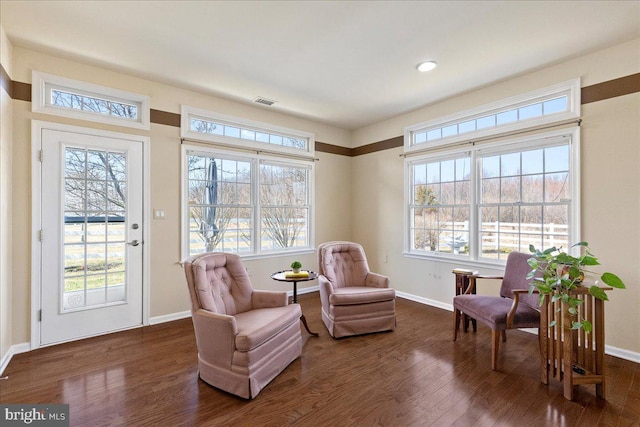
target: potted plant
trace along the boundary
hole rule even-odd
[[[297,261],[295,261],[291,263],[291,267],[293,272],[295,273],[299,273],[302,266],[301,262]]]
[[[581,255],[577,256],[569,255],[560,248],[553,247],[542,251],[538,250],[531,244],[529,248],[533,255],[527,262],[532,269],[527,278],[532,279],[529,294],[536,290],[540,293],[540,303],[541,305],[545,296],[550,296],[552,303],[561,300],[567,307],[572,319],[572,329],[583,328],[588,334],[593,329],[590,321],[580,318],[578,307],[584,301],[571,295],[571,291],[581,284],[587,274],[596,274],[587,270],[589,266],[601,265],[596,257],[592,254],[587,242],[579,242],[571,247],[581,247]],[[612,288],[624,289],[626,284],[616,275],[606,271],[600,276],[600,280]],[[605,291],[595,283],[588,288],[589,294],[598,299],[606,301],[608,297]],[[555,326],[555,322],[551,322],[550,326]]]

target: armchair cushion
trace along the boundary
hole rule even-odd
[[[241,313],[235,316],[238,330],[235,340],[236,349],[239,351],[249,351],[261,345],[285,329],[291,324],[297,324],[302,313],[299,305],[295,305],[265,309],[256,309]]]
[[[470,295],[461,295],[454,298],[454,308],[487,325],[492,329],[503,330],[507,328],[507,315],[513,303],[511,299],[494,296]],[[535,328],[539,327],[539,311],[526,304],[518,304],[514,318],[514,328]]]
[[[365,286],[365,282],[369,269],[364,252],[361,246],[350,242],[331,242],[333,245],[324,244],[319,247],[319,256],[324,261],[320,267],[320,274],[323,274],[335,287],[352,286]]]
[[[385,288],[357,287],[346,287],[334,289],[332,293],[329,297],[330,304],[335,305],[342,305],[365,304],[384,301],[387,301],[395,299],[395,289]]]
[[[196,291],[199,302],[202,308],[212,312],[231,315],[251,309],[251,302],[253,289],[248,275],[239,257],[228,254],[220,254],[220,256],[212,257],[199,257],[194,260],[192,265]]]

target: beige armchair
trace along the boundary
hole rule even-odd
[[[322,309],[322,319],[331,336],[337,338],[354,335],[391,330],[396,327],[395,303],[395,290],[389,287],[389,279],[384,276],[370,272],[362,245],[355,243],[338,241],[323,243],[318,248],[319,270],[319,287]]]
[[[197,342],[199,375],[202,380],[215,387],[246,399],[254,398],[260,391],[292,362],[301,355],[302,344],[300,327],[301,307],[297,304],[289,305],[286,292],[277,292],[253,290],[251,282],[239,256],[225,253],[206,253],[190,257],[184,264],[186,277],[192,304],[192,318]]]

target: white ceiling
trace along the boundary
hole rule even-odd
[[[329,1],[235,2],[191,1],[2,1],[0,5],[1,24],[13,44],[64,56],[150,79],[248,103],[258,96],[276,100],[271,109],[312,119],[347,129],[356,129],[473,89],[640,37],[640,1]],[[424,74],[416,71],[415,66],[422,60],[435,60],[440,64],[434,71]]]

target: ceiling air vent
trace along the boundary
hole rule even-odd
[[[256,97],[254,100],[254,102],[265,105],[269,106],[273,105],[276,101],[271,100],[261,97]]]

